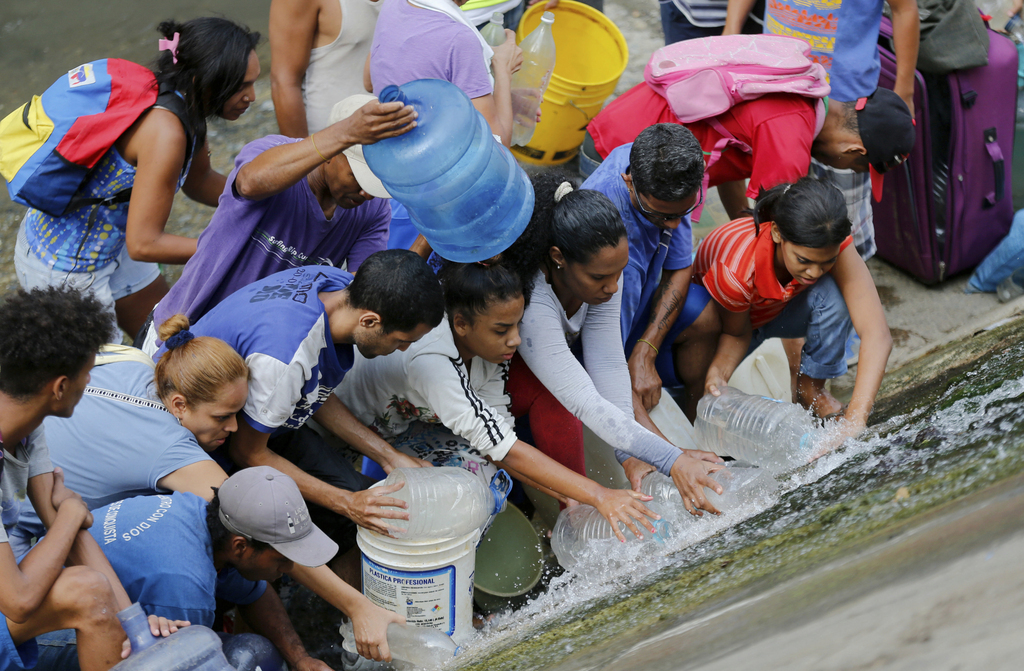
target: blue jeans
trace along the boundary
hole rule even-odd
[[[694,26],[685,15],[673,4],[672,0],[659,0],[663,31],[666,45],[685,40],[721,35],[724,26],[708,27]],[[742,32],[746,34],[762,34],[762,26],[758,21],[764,13],[764,2],[757,2],[751,10],[747,20],[744,24]]]
[[[772,338],[807,338],[802,351],[800,373],[815,379],[832,379],[842,376],[847,372],[846,345],[853,328],[851,319],[843,296],[832,276],[827,273],[811,287],[793,299],[775,319],[754,331],[748,354],[766,340]]]
[[[44,634],[36,638],[39,652],[36,671],[80,671],[77,652],[76,633],[75,629],[65,629]]]

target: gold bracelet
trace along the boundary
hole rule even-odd
[[[656,355],[659,355],[660,353],[659,349],[646,339],[640,338],[637,342],[642,342],[650,346],[656,353]]]
[[[316,134],[311,134],[309,137],[316,152],[325,163],[329,161],[319,150],[315,142],[314,135]]]

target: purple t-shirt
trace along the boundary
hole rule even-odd
[[[387,199],[372,199],[353,209],[336,208],[331,220],[327,220],[306,179],[301,180],[278,195],[260,200],[248,200],[235,193],[234,184],[239,169],[270,148],[303,140],[271,135],[247,144],[238,155],[211,222],[199,237],[197,253],[187,262],[180,278],[155,308],[154,325],[158,325],[174,314],[183,313],[194,324],[207,312],[236,290],[282,270],[311,265],[339,266],[346,261],[349,272],[354,272],[369,255],[387,248],[391,208]]]
[[[443,13],[412,6],[405,0],[384,0],[375,29],[370,59],[374,95],[379,95],[382,89],[391,84],[400,85],[418,79],[440,79],[455,84],[471,99],[491,94],[493,89],[483,58],[481,45],[472,28],[457,22]]]

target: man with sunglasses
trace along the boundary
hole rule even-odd
[[[633,142],[614,149],[581,187],[602,192],[615,204],[627,229],[629,260],[622,277],[622,304],[620,324],[634,390],[634,407],[652,408],[660,398],[662,383],[672,386],[683,385],[694,393],[692,400],[688,395],[684,412],[694,413],[703,388],[703,370],[688,370],[685,357],[673,357],[673,349],[707,348],[712,355],[717,343],[717,321],[714,312],[708,308],[710,297],[701,285],[691,285],[693,248],[690,216],[703,202],[704,161],[700,143],[686,127],[662,122],[644,129]],[[638,420],[647,413],[637,412]]]

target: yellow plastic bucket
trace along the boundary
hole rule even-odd
[[[605,101],[614,91],[628,61],[628,48],[624,37],[612,21],[599,11],[573,0],[561,0],[559,6],[551,11],[555,16],[552,30],[556,46],[556,64],[541,105],[542,115],[528,146],[512,148],[518,158],[525,162],[540,165],[553,165],[566,162],[576,155],[584,138],[586,125],[602,108]],[[516,40],[520,41],[538,26],[546,3],[539,2],[527,10],[518,27]]]

